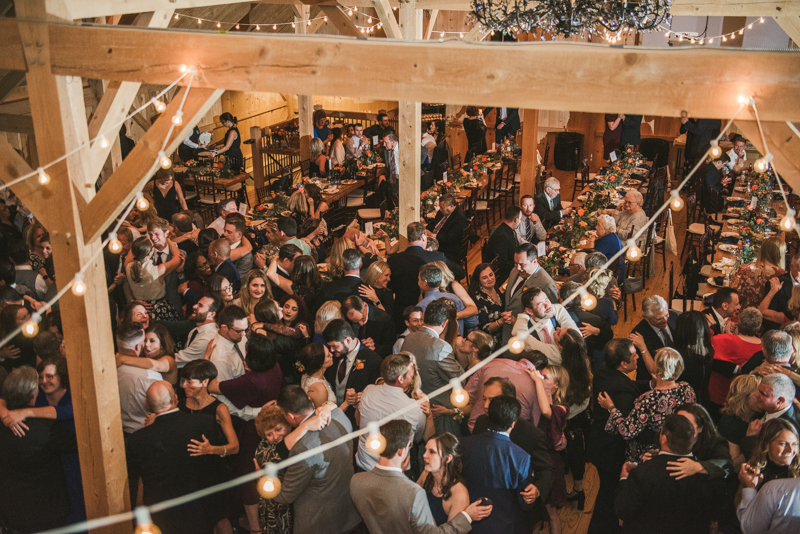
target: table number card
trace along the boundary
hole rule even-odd
[[[544,257],[547,255],[546,248],[546,244],[543,240],[543,242],[539,242],[537,245],[537,253],[539,257]]]
[[[247,211],[247,204],[244,203],[240,203],[238,208],[238,212],[242,215],[246,215]]]
[[[377,147],[379,140],[379,136],[375,135],[372,138],[372,140],[373,148]]]
[[[617,156],[615,151],[611,151],[609,155],[610,155],[610,160],[612,163],[616,161],[617,160]]]
[[[752,196],[751,198],[750,207],[749,209],[752,211],[753,210],[756,208],[757,201],[757,197],[756,196]]]
[[[364,231],[367,236],[373,235],[374,234],[373,229],[373,222],[370,221],[365,223],[365,231]]]
[[[443,182],[447,182],[447,174],[449,174],[445,171],[443,174],[442,180]]]

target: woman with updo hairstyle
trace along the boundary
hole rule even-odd
[[[302,376],[300,385],[317,407],[329,402],[336,402],[336,396],[324,375],[325,371],[333,365],[333,358],[326,345],[319,343],[312,343],[302,348],[298,354],[297,367]]]
[[[377,307],[392,315],[394,311],[394,297],[392,292],[388,287],[391,277],[391,270],[387,261],[383,260],[379,260],[374,262],[366,268],[363,278],[364,285],[359,288],[359,294],[361,298],[369,300]]]
[[[208,252],[209,245],[214,241],[220,238],[220,236],[214,228],[205,228],[199,231],[197,239],[198,249],[200,251],[207,256]]]
[[[232,172],[236,175],[242,172],[243,164],[243,155],[240,148],[241,140],[237,125],[239,120],[229,112],[225,112],[220,117],[220,121],[228,130],[225,135],[225,145],[221,148],[213,151],[214,155],[226,154],[228,163]]]
[[[315,334],[312,339],[312,342],[316,342],[324,344],[326,343],[322,335],[322,333],[329,323],[335,319],[343,319],[343,316],[341,312],[341,303],[337,301],[326,301],[318,310],[315,317],[314,328]]]
[[[600,271],[595,280],[587,286],[587,292],[596,298],[597,303],[592,310],[587,310],[599,317],[611,326],[617,325],[618,321],[618,315],[616,307],[613,300],[605,296],[607,287],[613,280],[615,275],[609,269],[593,268],[584,274],[586,281],[598,271]]]
[[[469,505],[470,497],[462,473],[462,463],[458,440],[454,435],[448,432],[444,432],[433,436],[427,441],[423,457],[424,469],[417,483],[425,489],[426,494],[433,518],[437,525],[443,525],[460,513]]]
[[[328,158],[325,153],[325,147],[322,141],[316,137],[310,140],[310,159],[312,163],[310,173],[312,177],[318,177],[323,178],[327,177],[327,164]]]
[[[281,308],[274,300],[264,299],[254,308],[254,315],[256,322],[250,325],[250,332],[265,335],[273,341],[279,364],[287,384],[300,384],[300,375],[295,365],[297,350],[306,343],[304,339],[298,339],[288,336],[287,332],[296,330],[283,325]]]

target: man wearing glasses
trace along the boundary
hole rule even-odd
[[[538,216],[545,228],[549,230],[553,226],[559,223],[563,217],[567,216],[570,212],[571,208],[563,208],[560,194],[561,188],[559,180],[553,177],[549,177],[544,184],[545,191],[538,194],[535,198],[535,204],[534,213]]]
[[[245,373],[244,363],[245,347],[246,341],[245,336],[248,326],[247,313],[240,307],[233,305],[224,308],[217,316],[218,331],[216,336],[208,345],[205,358],[211,361],[216,367],[218,372],[217,381],[221,382],[239,377]]]

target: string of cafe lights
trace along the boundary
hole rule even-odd
[[[469,396],[463,386],[464,381],[484,366],[507,351],[517,354],[524,350],[526,338],[535,330],[533,326],[518,332],[504,345],[473,367],[430,394],[361,429],[351,432],[329,443],[316,447],[277,463],[267,463],[263,468],[223,483],[151,505],[139,507],[132,511],[90,520],[64,527],[47,531],[40,534],[72,534],[104,527],[134,519],[137,523],[135,534],[160,534],[160,530],[153,522],[151,514],[191,502],[257,479],[257,490],[264,498],[273,498],[280,493],[281,483],[278,474],[280,470],[366,434],[366,445],[369,451],[375,454],[382,452],[386,444],[379,427],[432,398],[451,390],[450,399],[455,407],[465,407],[469,401]],[[684,208],[686,202],[680,197],[680,192],[695,174],[709,154],[715,157],[721,154],[719,143],[743,108],[749,104],[754,107],[755,101],[750,96],[739,96],[740,106],[706,151],[678,186],[670,192],[670,196],[640,229],[625,242],[620,250],[614,255],[570,296],[561,303],[565,305],[579,297],[583,306],[590,311],[596,304],[596,298],[588,293],[586,289],[600,274],[624,254],[629,261],[639,261],[642,257],[642,251],[635,243],[656,221],[666,208],[678,211]]]
[[[258,31],[262,31],[262,26],[266,29],[272,28],[272,30],[276,30],[280,27],[290,26],[295,29],[296,24],[306,23],[308,25],[315,21],[320,20],[327,22],[327,15],[306,19],[299,19],[289,22],[273,22],[253,23],[229,22],[183,14],[179,13],[175,13],[173,17],[176,21],[183,18],[196,21],[197,25],[202,28],[204,23],[209,23],[219,30],[227,32],[232,30],[251,29]]]
[[[692,44],[697,44],[702,45],[707,44],[712,45],[715,41],[724,42],[730,40],[734,40],[744,35],[745,31],[753,29],[756,23],[763,24],[765,21],[763,17],[759,17],[760,20],[749,23],[737,30],[730,32],[710,37],[695,37],[688,32],[675,31],[662,26],[660,28],[668,39],[672,36],[677,37],[679,42],[688,41]]]

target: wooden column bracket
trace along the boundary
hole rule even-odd
[[[397,39],[402,39],[401,31],[388,0],[372,0],[373,5],[379,18],[383,25],[383,28],[388,38]]]

